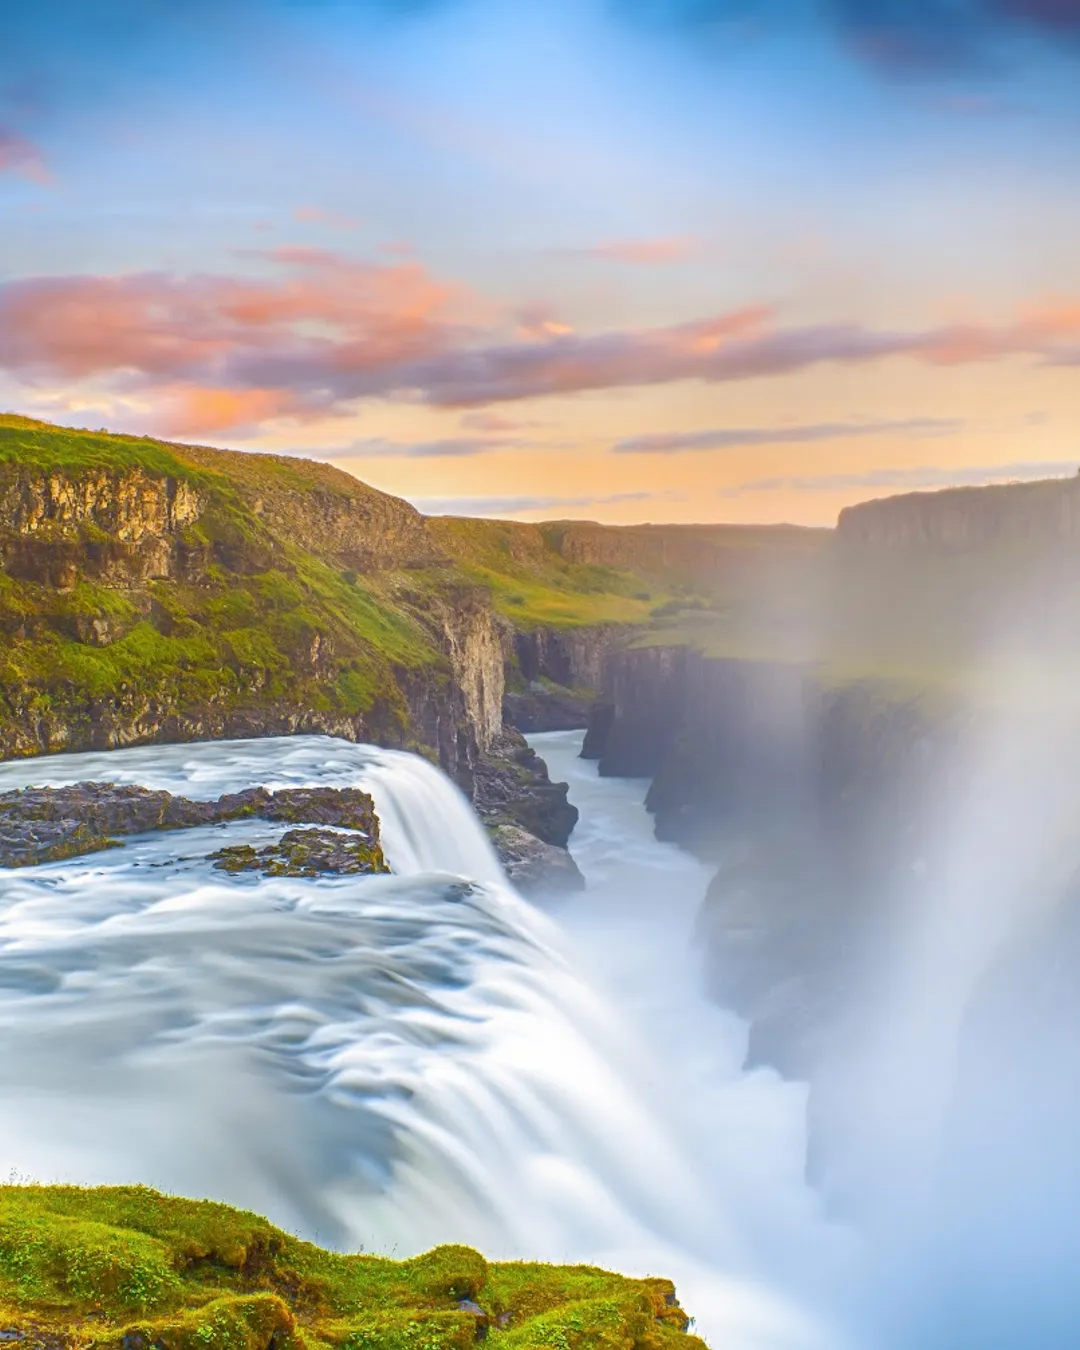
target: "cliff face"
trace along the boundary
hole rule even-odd
[[[72,432],[10,419],[0,427],[0,630],[7,639],[0,661],[0,756],[128,745],[148,741],[315,731],[433,749],[449,772],[465,779],[500,730],[503,681],[501,636],[488,596],[453,572],[418,512],[326,465]]]
[[[11,577],[63,588],[72,586],[80,577],[90,577],[109,585],[136,585],[153,579],[175,577],[194,571],[192,552],[184,543],[183,531],[199,519],[206,507],[206,499],[194,485],[172,478],[154,478],[139,469],[91,472],[74,476],[59,472],[43,473],[21,465],[0,472],[0,564]]]
[[[897,904],[909,899],[914,873],[926,858],[936,822],[961,789],[955,773],[956,751],[970,710],[931,702],[878,680],[830,686],[815,666],[784,662],[720,659],[683,648],[643,647],[610,653],[603,692],[590,723],[584,754],[599,759],[600,772],[651,778],[646,801],[656,820],[656,833],[720,864],[698,921],[711,985],[718,1001],[751,1020],[751,1059],[769,1062],[798,1077],[812,1075],[823,1045],[858,1004],[854,987],[884,952]]]
[[[503,702],[503,716],[507,722],[525,733],[586,728],[597,693],[603,686],[605,666],[609,654],[627,641],[626,625],[600,625],[561,629],[541,628],[518,630],[506,624],[503,642],[505,666],[509,676]]]
[[[685,576],[707,577],[719,571],[738,569],[752,547],[764,547],[774,554],[814,547],[830,532],[791,526],[669,525],[606,526],[588,522],[570,522],[542,526],[548,543],[570,562],[627,569],[649,574],[675,573]]]
[[[1080,540],[1080,477],[1026,483],[953,489],[895,496],[850,507],[840,513],[837,530],[840,542],[887,549],[909,549],[927,545],[949,551],[966,550],[1006,542],[1034,543],[1042,547]]]
[[[185,459],[213,473],[226,476],[251,514],[275,535],[302,543],[305,548],[334,565],[363,572],[428,566],[446,561],[446,556],[430,532],[424,517],[408,502],[372,488],[330,465],[262,454],[254,455],[187,446],[178,447]]]

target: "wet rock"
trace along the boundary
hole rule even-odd
[[[476,765],[474,777],[474,803],[479,814],[489,828],[505,825],[516,825],[548,844],[564,849],[578,818],[578,810],[568,799],[567,783],[552,783],[545,763],[529,746],[520,732],[507,728],[494,741],[490,752]]]
[[[509,879],[518,890],[529,896],[582,890],[586,882],[573,858],[566,849],[548,844],[518,826],[502,825],[494,828],[491,833],[494,845]]]
[[[115,846],[117,837],[156,831],[189,828],[248,818],[339,827],[359,832],[368,847],[378,850],[379,826],[371,795],[357,789],[287,789],[272,794],[261,787],[224,795],[215,801],[197,801],[141,787],[106,783],[83,783],[61,788],[28,788],[0,794],[0,867],[27,866],[79,856]]]
[[[0,865],[11,867],[32,865],[85,855],[116,846],[114,841],[97,833],[87,825],[77,820],[63,818],[53,821],[10,821],[0,814]]]
[[[227,847],[211,854],[216,869],[232,873],[255,871],[265,876],[314,877],[325,875],[366,875],[389,872],[380,847],[368,836],[359,832],[347,834],[325,829],[294,829],[287,832],[274,844],[258,849],[248,845]]]

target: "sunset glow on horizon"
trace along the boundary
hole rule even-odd
[[[509,4],[502,0],[243,0],[224,18],[210,2],[43,0],[0,15],[0,408],[57,422],[324,459],[431,512],[612,521],[782,521],[830,525],[845,504],[890,492],[1074,473],[1080,462],[1080,7],[1076,0],[930,0],[904,8],[869,0],[770,4],[765,0],[587,0]]]

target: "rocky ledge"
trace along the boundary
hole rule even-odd
[[[369,855],[368,871],[387,871],[379,840],[379,825],[371,795],[357,789],[287,789],[272,793],[262,788],[252,788],[211,801],[197,801],[142,787],[88,782],[60,788],[28,788],[0,794],[0,867],[19,867],[61,860],[117,846],[118,838],[153,831],[191,828],[250,818],[335,827],[353,832],[354,843]]]
[[[230,873],[258,872],[268,876],[362,875],[389,871],[380,843],[379,825],[371,795],[356,788],[283,789],[274,793],[258,787],[204,802],[138,786],[88,782],[60,788],[28,788],[0,794],[0,867],[14,868],[59,861],[118,846],[123,837],[163,830],[181,830],[250,818],[316,827],[290,830],[269,846],[231,845],[209,854],[217,869]],[[578,813],[566,800],[566,784],[551,784],[545,766],[519,735],[505,735],[500,748],[512,758],[485,762],[480,774],[480,808],[497,852],[512,883],[526,895],[582,889],[584,881],[565,845]]]
[[[251,871],[267,876],[314,877],[325,875],[363,875],[389,871],[380,847],[365,835],[322,829],[293,829],[285,833],[279,841],[260,849],[247,845],[226,847],[211,854],[216,869],[234,874]]]

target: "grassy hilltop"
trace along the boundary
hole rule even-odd
[[[301,459],[226,451],[64,428],[8,414],[0,422],[0,754],[181,735],[251,734],[312,724],[407,744],[431,743],[424,710],[451,700],[479,610],[493,612],[507,629],[574,628],[613,623],[662,630],[722,574],[738,590],[746,561],[773,556],[777,534],[723,527],[657,529],[424,518],[412,507],[330,466]],[[817,546],[818,532],[797,532],[799,550]]]
[[[28,1350],[465,1350],[481,1339],[510,1350],[538,1347],[563,1350],[705,1350],[701,1341],[686,1333],[689,1320],[676,1301],[673,1286],[664,1279],[629,1279],[589,1267],[489,1262],[468,1247],[444,1246],[408,1261],[332,1253],[293,1238],[256,1216],[215,1203],[174,1199],[140,1187],[83,1189],[70,1187],[0,1187],[0,1337]]]
[[[431,517],[323,463],[61,428],[11,415],[0,420],[0,754],[188,736],[324,729],[427,749],[448,735],[434,724],[465,716],[454,702],[485,622],[507,633],[621,625],[631,646],[691,647],[712,656],[813,664],[828,683],[874,680],[909,689],[965,689],[978,682],[992,640],[999,686],[1003,663],[1016,668],[1080,655],[1080,573],[1068,552],[1044,547],[1069,485],[992,489],[989,497],[931,494],[858,509],[847,531],[725,526],[603,526],[582,522],[527,523]],[[1037,498],[1046,517],[1008,535],[999,522]],[[994,511],[976,532],[964,519],[985,501]]]

